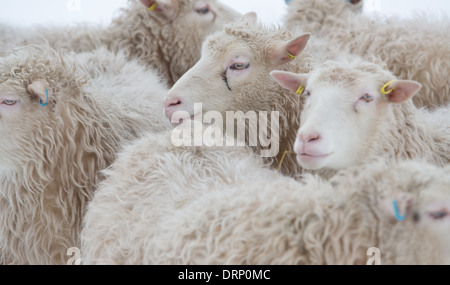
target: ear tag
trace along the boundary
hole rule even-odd
[[[395,88],[394,88],[390,90],[386,91],[387,87],[395,81],[393,80],[389,82],[383,86],[380,90],[381,94],[386,95],[388,95],[392,93],[393,90],[394,92]]]
[[[153,11],[155,10],[157,6],[157,2],[156,2],[148,8],[148,10]]]
[[[290,60],[292,60],[296,59],[296,56],[292,55],[291,53],[287,52],[287,55]]]
[[[402,216],[400,215],[398,205],[396,200],[394,200],[393,203],[394,210],[396,218],[399,222],[400,222],[404,221],[406,217],[406,213]]]
[[[48,105],[49,100],[48,95],[48,89],[46,89],[46,102],[44,103],[41,102],[41,98],[39,98],[39,104],[44,107]]]
[[[305,89],[306,88],[302,85],[301,84],[296,92],[296,94],[300,95],[300,97],[303,93]]]

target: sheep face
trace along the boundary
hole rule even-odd
[[[376,226],[376,235],[369,235],[370,243],[381,249],[381,264],[448,264],[450,255],[450,246],[448,238],[450,231],[450,218],[449,214],[450,204],[450,167],[443,168],[418,160],[403,160],[395,162],[381,158],[369,163],[348,168],[340,172],[330,180],[333,187],[334,196],[344,200],[347,211],[358,211],[357,217],[364,216],[369,219],[358,225],[358,229],[364,225],[380,223]],[[345,221],[349,221],[348,216]]]
[[[149,16],[155,20],[146,24],[152,25],[159,24],[162,28],[163,37],[173,45],[180,49],[186,50],[185,46],[195,44],[200,50],[200,44],[206,36],[220,29],[226,24],[236,19],[240,16],[237,12],[219,3],[215,0],[139,0],[147,7],[149,7]],[[188,32],[183,33],[180,31],[195,31],[195,33]],[[175,35],[174,31],[179,31]],[[194,61],[191,66],[196,63]],[[196,56],[196,61],[199,59]]]
[[[55,141],[51,139],[53,130],[63,129],[65,113],[56,103],[60,92],[71,99],[68,98],[67,102],[73,99],[77,91],[79,92],[79,86],[72,69],[63,65],[58,55],[52,51],[37,47],[30,47],[18,51],[3,59],[0,63],[0,144],[0,170],[5,171],[14,171],[21,168],[35,160],[36,154],[44,159],[51,159],[53,155],[57,156],[57,153],[48,153],[49,151],[55,152]],[[64,79],[70,77],[73,81]]]
[[[374,64],[357,61],[351,62],[330,62],[308,74],[298,75],[280,72],[273,75],[283,86],[306,97],[304,108],[301,117],[301,125],[294,148],[298,161],[303,168],[314,170],[325,168],[337,170],[343,169],[353,165],[357,165],[370,159],[377,144],[383,143],[377,139],[383,130],[390,130],[394,125],[394,110],[392,104],[400,104],[409,100],[420,88],[420,84],[410,81],[395,80],[385,87],[386,91],[393,90],[388,94],[382,94],[380,90],[384,84],[393,79],[393,75]],[[303,92],[299,86],[305,87]]]
[[[219,30],[226,24],[235,20],[241,16],[237,12],[221,4],[214,0],[193,0],[195,1],[190,1],[189,5],[185,7],[186,11],[180,19],[179,21],[185,24],[187,23],[192,24],[201,30],[205,38],[207,35]]]
[[[450,241],[448,238],[450,231],[450,203],[449,190],[450,184],[441,183],[440,185],[436,185],[439,189],[431,192],[417,200],[417,206],[413,210],[413,216],[414,220],[423,231],[436,237],[437,241],[441,246],[441,252],[443,255],[445,264],[450,264]]]
[[[22,157],[24,141],[28,141],[26,148],[32,149],[34,147],[30,135],[36,132],[39,132],[40,124],[43,120],[42,115],[46,112],[41,105],[47,103],[46,90],[47,88],[43,82],[37,81],[30,84],[28,90],[21,85],[8,80],[0,85],[0,134],[0,144],[2,147],[0,150],[0,168],[3,172],[21,164],[19,157]]]
[[[220,4],[215,0],[140,0],[141,3],[148,8],[151,15],[161,22],[171,22],[172,26],[178,23],[185,25],[194,25],[202,30],[216,30],[221,28],[225,24],[231,21],[239,16],[239,14],[233,10],[225,6]]]
[[[384,199],[383,205],[387,211],[389,219],[385,221],[385,227],[395,226],[390,231],[399,238],[398,243],[403,244],[398,247],[399,254],[405,254],[406,252],[423,251],[424,245],[434,249],[439,264],[450,264],[450,242],[448,238],[450,231],[450,193],[448,190],[450,186],[449,176],[450,172],[440,169],[432,168],[433,173],[426,173],[429,169],[422,172],[409,171],[409,175],[404,176],[404,180],[401,185],[385,185],[386,189],[393,188],[399,189],[406,188],[413,189],[413,192],[403,190],[395,194],[396,190],[390,189],[388,194]],[[410,227],[417,236],[410,241],[406,241],[410,237],[404,229]],[[424,164],[418,164],[416,169],[424,169]],[[398,208],[394,209],[393,200],[398,204]],[[397,173],[393,175],[404,175],[401,173]],[[415,172],[415,177],[410,175]],[[390,170],[396,172],[396,168]]]
[[[188,112],[191,117],[195,115],[194,110],[194,103],[203,103],[203,112],[214,111],[220,112],[224,117],[227,111],[241,111],[245,113],[249,111],[274,111],[278,98],[273,95],[277,86],[271,86],[269,72],[290,62],[288,54],[295,56],[301,53],[309,39],[309,34],[295,38],[282,31],[268,31],[262,36],[263,31],[256,23],[256,15],[248,14],[239,22],[226,27],[224,31],[211,35],[204,44],[200,61],[181,78],[170,91],[166,103],[165,113],[169,119],[175,118],[172,123],[177,124],[182,117],[173,115],[178,111]]]

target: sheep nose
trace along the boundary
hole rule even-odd
[[[182,105],[182,101],[178,98],[173,98],[175,99],[167,99],[164,104],[165,106],[165,114],[170,120],[173,114],[180,105]]]
[[[299,134],[299,141],[304,144],[306,145],[309,144],[318,143],[316,142],[320,141],[321,137],[319,133],[301,134],[303,133]]]

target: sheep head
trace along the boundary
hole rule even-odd
[[[239,16],[237,12],[225,6],[220,4],[215,0],[139,0],[143,5],[148,8],[150,15],[165,23],[170,22],[174,28],[179,25],[183,25],[184,27],[192,25],[198,28],[195,32],[199,33],[203,33],[205,29],[209,32],[220,29],[224,24],[232,21]]]
[[[115,19],[113,26],[124,40],[112,43],[115,49],[125,50],[129,56],[140,59],[153,67],[166,79],[170,87],[190,68],[199,60],[202,43],[207,36],[219,30],[227,23],[232,22],[240,17],[239,13],[215,0],[141,0],[130,7],[128,11],[130,16],[126,18],[122,17]]]
[[[282,29],[267,29],[257,23],[255,13],[250,13],[237,22],[229,25],[222,31],[208,37],[203,46],[201,60],[179,80],[170,91],[166,103],[166,115],[170,120],[177,111],[187,112],[190,116],[194,116],[194,103],[202,103],[204,111],[216,111],[225,116],[227,111],[267,111],[280,110],[281,106],[275,107],[280,100],[284,100],[283,96],[278,95],[279,87],[271,83],[269,72],[278,68],[288,68],[294,60],[304,49],[311,35],[292,36],[289,31]],[[178,123],[175,119],[172,123]]]
[[[70,102],[76,102],[81,95],[80,88],[85,80],[75,75],[75,70],[64,63],[59,55],[49,48],[32,46],[20,49],[0,61],[0,134],[0,143],[2,147],[0,151],[0,168],[4,170],[22,166],[33,160],[33,155],[40,152],[43,157],[48,159],[53,155],[45,152],[47,148],[52,148],[55,143],[52,139],[51,130],[63,129],[64,117],[68,115],[66,110],[75,107]],[[64,104],[58,103],[64,100]]]
[[[377,149],[386,142],[380,140],[380,133],[390,131],[396,127],[394,104],[412,104],[410,99],[420,90],[421,85],[414,81],[396,80],[393,74],[376,64],[358,59],[331,61],[325,63],[308,74],[293,74],[280,71],[272,73],[275,80],[293,93],[306,98],[294,151],[298,154],[298,160],[301,166],[307,169],[315,170],[324,168],[338,170],[366,162],[371,159]]]

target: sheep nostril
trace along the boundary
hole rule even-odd
[[[166,100],[165,103],[165,107],[167,108],[174,107],[178,105],[181,105],[182,103],[182,101],[180,99],[177,98],[175,99]]]
[[[299,137],[300,142],[304,144],[312,143],[316,141],[320,140],[320,135],[318,134],[314,134],[306,135],[300,134]]]
[[[314,136],[316,137],[310,137],[307,141],[307,143],[311,143],[315,141],[317,141],[321,138],[318,136]]]

